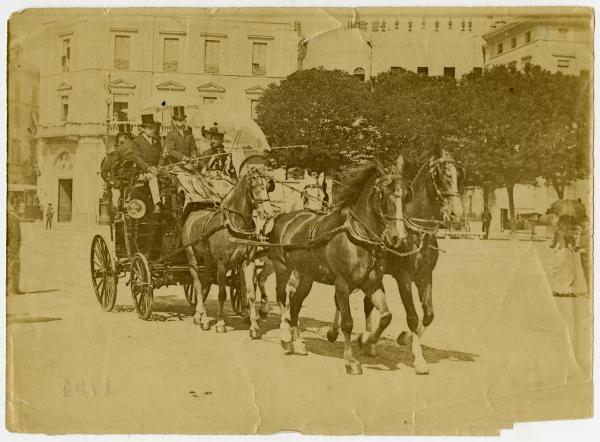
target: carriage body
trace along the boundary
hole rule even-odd
[[[155,213],[152,198],[147,180],[142,178],[133,163],[119,166],[118,175],[105,177],[110,195],[118,190],[120,195],[116,207],[111,207],[111,242],[99,235],[93,237],[90,256],[92,281],[96,297],[103,310],[110,311],[114,308],[119,278],[128,278],[134,305],[141,319],[149,319],[152,312],[153,289],[175,285],[182,285],[187,302],[193,306],[198,302],[192,289],[189,266],[181,240],[181,230],[188,215],[196,210],[217,210],[220,205],[220,196],[206,187],[220,180],[220,176],[205,175],[199,180],[205,184],[198,183],[193,174],[182,173],[188,180],[181,181],[181,169],[158,175],[162,206],[160,212]],[[235,268],[227,277],[233,310],[241,315],[244,304],[241,288],[241,271]],[[236,167],[238,176],[242,175],[251,167],[264,167],[264,158],[253,151],[247,151]],[[204,263],[198,263],[202,271]],[[108,246],[112,241],[112,249]]]

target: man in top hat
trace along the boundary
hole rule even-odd
[[[155,136],[156,124],[152,114],[142,115],[142,123],[140,127],[140,133],[136,138],[132,140],[130,145],[132,158],[136,164],[143,172],[147,174],[150,190],[155,207],[155,211],[159,211],[160,195],[156,175],[159,173],[157,167],[160,163],[162,151],[162,147],[159,140]]]
[[[209,170],[219,170],[224,174],[232,178],[237,178],[237,174],[233,165],[232,160],[231,153],[225,153],[223,142],[224,140],[224,133],[220,132],[216,121],[211,129],[206,130],[203,125],[202,130],[202,135],[210,141],[210,148],[200,154],[201,161],[201,165]]]
[[[196,143],[192,132],[185,122],[186,118],[185,112],[183,106],[178,106],[173,108],[173,112],[172,119],[174,128],[167,134],[164,147],[167,164],[187,161],[191,158],[197,157],[198,153]]]

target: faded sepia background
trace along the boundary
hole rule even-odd
[[[440,237],[441,257],[434,275],[436,319],[424,338],[424,354],[432,369],[428,376],[415,376],[410,349],[397,346],[396,337],[406,326],[404,311],[393,280],[383,279],[394,318],[379,347],[379,357],[361,360],[366,368],[362,377],[348,377],[342,369],[342,343],[328,343],[324,334],[332,315],[331,287],[317,285],[301,312],[309,357],[284,357],[279,346],[278,317],[274,309],[264,325],[266,333],[260,342],[249,341],[242,318],[231,318],[229,334],[204,333],[191,324],[192,309],[178,286],[156,292],[153,322],[139,321],[132,309],[127,286],[121,280],[116,310],[108,315],[98,308],[89,278],[89,243],[96,232],[108,236],[108,203],[98,168],[121,128],[139,126],[143,106],[155,95],[186,97],[198,109],[216,102],[230,105],[240,117],[260,120],[257,109],[266,90],[296,72],[319,68],[343,70],[363,82],[386,72],[413,71],[424,75],[457,78],[506,65],[523,71],[530,64],[564,76],[591,77],[593,61],[593,11],[584,8],[474,9],[469,8],[255,9],[31,9],[12,15],[9,24],[8,59],[8,199],[20,223],[20,289],[22,296],[7,297],[7,376],[6,425],[10,431],[50,433],[130,433],[247,434],[294,430],[314,434],[494,434],[521,421],[586,418],[592,415],[592,297],[579,266],[574,297],[552,297],[552,223],[536,222],[559,197],[581,201],[592,218],[591,162],[559,190],[546,179],[515,183],[512,200],[502,185],[490,189],[474,184],[465,192],[466,231]],[[351,297],[356,330],[363,330],[362,295]],[[484,207],[492,212],[489,241],[480,240]],[[47,204],[55,207],[52,230],[46,229]],[[215,310],[216,295],[211,292],[208,309]],[[168,115],[162,131],[171,125]]]

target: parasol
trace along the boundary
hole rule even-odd
[[[578,223],[588,220],[585,206],[578,200],[565,199],[554,202],[546,212],[546,214],[554,214],[559,218],[565,215],[573,217]]]
[[[197,102],[191,97],[180,92],[166,91],[162,92],[159,92],[153,95],[142,104],[142,113],[157,113],[178,106],[183,106],[187,109],[192,108],[197,108],[198,106]]]

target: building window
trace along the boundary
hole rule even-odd
[[[559,58],[557,61],[557,68],[562,71],[568,69],[569,67],[569,59],[567,58]]]
[[[428,67],[417,67],[417,73],[420,74],[427,76],[428,74]]]
[[[424,30],[425,30],[426,26],[426,22],[423,18],[421,25],[421,29]]]
[[[397,18],[395,21],[395,29],[398,30],[399,28],[399,21]]]
[[[517,41],[516,37],[512,37],[514,38],[511,38],[511,48],[516,48],[517,42]]]
[[[163,64],[163,71],[168,72],[178,72],[179,48],[179,38],[165,38],[164,41]]]
[[[382,19],[380,27],[382,32],[385,32],[386,30],[386,22],[387,21],[383,20]]]
[[[365,79],[365,71],[363,68],[359,67],[360,68],[356,68],[353,73],[353,76],[361,81],[364,81]]]
[[[408,23],[408,31],[411,32],[412,30],[413,23],[414,22],[410,21]]]
[[[568,36],[569,29],[567,28],[560,28],[558,29],[559,39],[563,40],[567,40]]]
[[[217,102],[217,97],[203,97],[203,105],[209,105]]]
[[[372,32],[377,32],[379,29],[379,22],[378,20],[374,20],[372,23]]]
[[[452,30],[453,24],[454,23],[450,20],[449,19],[448,25],[448,29],[451,30]]]
[[[205,73],[219,73],[220,55],[220,41],[216,40],[205,40],[205,52],[204,69]]]
[[[501,43],[498,44],[497,53],[500,54],[503,52],[503,44]]]
[[[472,21],[469,21],[468,24],[468,30],[471,31],[472,31]]]
[[[481,76],[483,72],[483,69],[480,67],[474,67],[473,70],[473,74],[479,76]]]
[[[531,41],[531,31],[527,31],[525,34],[525,43],[530,43]]]
[[[444,77],[448,77],[455,78],[455,67],[444,67],[443,73],[444,71]]]
[[[262,76],[266,75],[267,71],[266,67],[267,55],[267,43],[254,42],[252,52],[252,76]]]
[[[61,99],[61,121],[64,122],[68,121],[69,113],[69,109],[68,96],[62,96]]]
[[[396,73],[400,72],[402,68],[398,66],[392,66],[390,69],[392,73]]]
[[[465,31],[466,22],[463,20],[461,23],[461,31]]]
[[[130,63],[130,37],[128,36],[116,35],[115,38],[114,66],[117,69],[129,69]]]
[[[123,94],[114,94],[113,99],[113,110],[112,114],[113,116],[113,120],[122,121],[127,121],[128,119],[127,110],[128,112],[128,96]]]
[[[63,39],[62,42],[62,54],[61,59],[62,71],[65,72],[69,72],[70,68],[70,62],[71,52],[70,39]]]
[[[436,32],[439,31],[439,21],[436,20],[435,23],[435,30]]]
[[[252,99],[251,102],[251,118],[254,120],[258,119],[257,118],[257,108],[259,101],[258,99]]]

